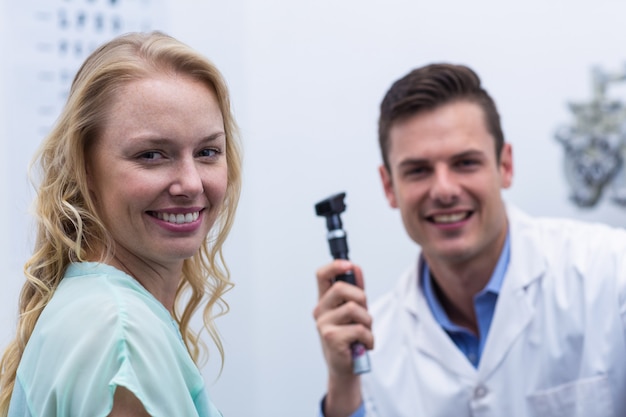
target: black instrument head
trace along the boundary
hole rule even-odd
[[[342,225],[340,217],[340,213],[344,212],[346,208],[344,201],[346,195],[345,191],[331,196],[319,202],[315,205],[316,215],[326,217],[328,230],[342,229]]]

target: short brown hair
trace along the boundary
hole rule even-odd
[[[498,162],[504,142],[504,138],[500,122],[500,117],[493,99],[481,85],[480,79],[476,73],[467,66],[442,63],[437,63],[415,69],[395,82],[387,92],[380,106],[379,131],[379,143],[384,164],[388,171],[390,170],[388,158],[389,144],[389,132],[394,123],[408,118],[420,112],[431,110],[448,103],[465,100],[478,104],[484,111],[487,130],[494,137],[496,157]]]

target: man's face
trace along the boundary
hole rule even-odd
[[[512,178],[512,152],[509,144],[505,144],[498,163],[495,153],[494,137],[486,129],[484,113],[480,106],[468,101],[459,101],[444,105],[393,124],[389,133],[389,147],[388,156],[390,172],[382,165],[379,169],[387,198],[391,207],[400,209],[405,228],[412,239],[421,246],[424,255],[429,263],[462,264],[475,260],[497,257],[506,236],[507,223],[505,210],[500,191],[510,186]]]

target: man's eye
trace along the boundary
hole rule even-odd
[[[407,170],[406,173],[408,175],[422,175],[426,173],[427,172],[427,168],[425,167],[414,167],[412,168]]]
[[[473,159],[465,159],[461,160],[456,164],[462,167],[470,167],[478,164],[478,161]]]
[[[140,160],[141,159],[150,160],[157,160],[162,158],[163,157],[161,153],[156,151],[148,151],[139,155]]]

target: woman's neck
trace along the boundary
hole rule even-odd
[[[132,277],[137,281],[158,300],[163,304],[168,311],[173,312],[177,290],[182,276],[182,269],[183,261],[175,265],[166,265],[147,261],[127,252],[118,250],[117,249],[112,258],[105,262],[119,269]]]

